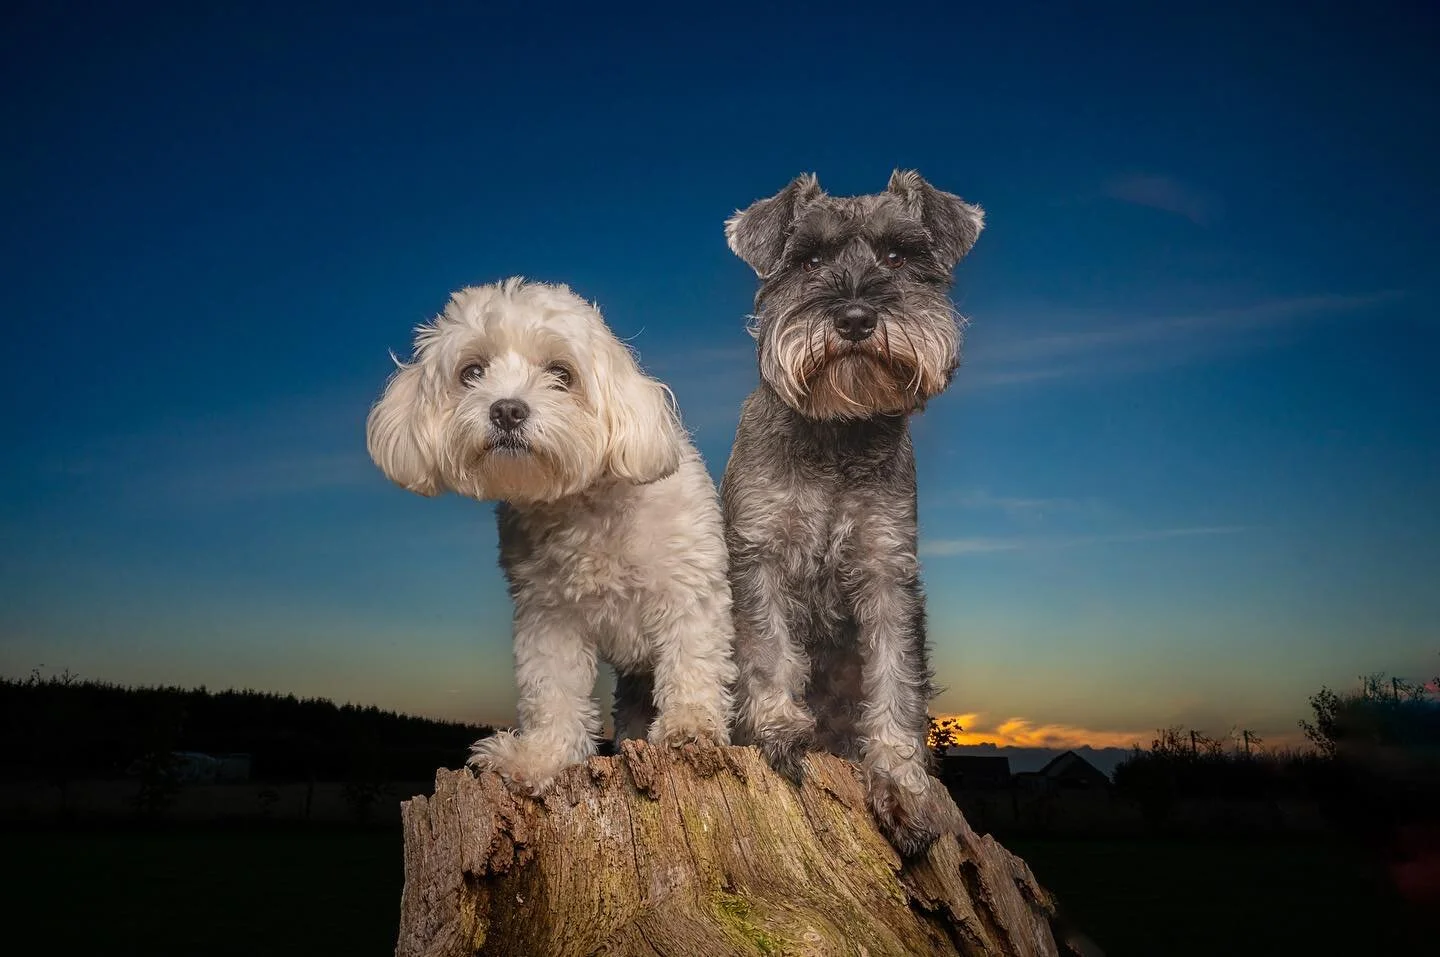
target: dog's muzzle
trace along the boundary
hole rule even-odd
[[[526,452],[529,448],[529,443],[523,436],[523,428],[530,415],[530,407],[524,402],[518,399],[508,398],[495,401],[489,408],[489,418],[491,425],[488,446],[491,451],[514,452]]]

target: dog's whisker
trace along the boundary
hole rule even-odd
[[[919,396],[923,381],[921,353],[916,347],[907,324],[901,323],[901,332],[906,338],[908,347],[910,351],[912,372],[905,389]],[[925,340],[928,353],[930,344],[928,329],[922,324],[920,334]]]
[[[817,315],[812,314],[806,325],[806,361],[804,381],[807,381],[824,362],[826,346],[823,339],[824,333],[819,327]],[[815,353],[818,346],[821,358],[815,359]]]

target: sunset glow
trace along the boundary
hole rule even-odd
[[[1037,724],[1022,717],[1008,717],[997,721],[977,713],[936,715],[938,722],[956,721],[963,730],[953,735],[954,745],[971,745],[990,744],[1000,747],[1037,747],[1065,749],[1087,746],[1098,748],[1110,747],[1129,748],[1139,745],[1143,747],[1154,737],[1154,731],[1130,731],[1086,728],[1061,724]]]

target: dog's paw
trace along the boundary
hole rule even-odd
[[[937,782],[927,777],[924,785],[917,792],[913,783],[907,785],[900,780],[885,774],[870,774],[867,784],[867,802],[882,833],[903,857],[909,858],[923,855],[941,835],[953,830],[952,812],[942,798],[943,789]]]
[[[689,744],[694,744],[704,747],[722,746],[729,743],[729,737],[723,717],[708,709],[696,706],[681,705],[672,707],[659,714],[649,730],[648,737],[650,743],[658,746],[679,748]]]
[[[649,740],[654,745],[673,750],[702,777],[711,777],[725,767],[721,748],[729,743],[729,735],[723,717],[712,710],[701,707],[679,706],[668,709],[658,717],[650,729]]]
[[[478,771],[489,770],[498,774],[512,790],[531,796],[543,794],[559,771],[569,763],[563,750],[535,740],[523,734],[509,731],[499,731],[474,743],[467,764]]]
[[[798,786],[803,784],[805,755],[814,746],[815,730],[814,718],[807,712],[797,712],[796,720],[786,724],[768,726],[755,735],[756,743],[770,767]]]

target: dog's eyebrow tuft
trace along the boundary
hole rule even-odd
[[[930,243],[928,237],[921,226],[901,223],[894,223],[875,231],[871,238],[871,244],[878,248],[901,250],[911,255],[917,255],[928,250]]]
[[[790,241],[790,250],[792,254],[831,251],[842,248],[855,238],[858,232],[854,225],[829,216],[816,216],[798,226]]]

